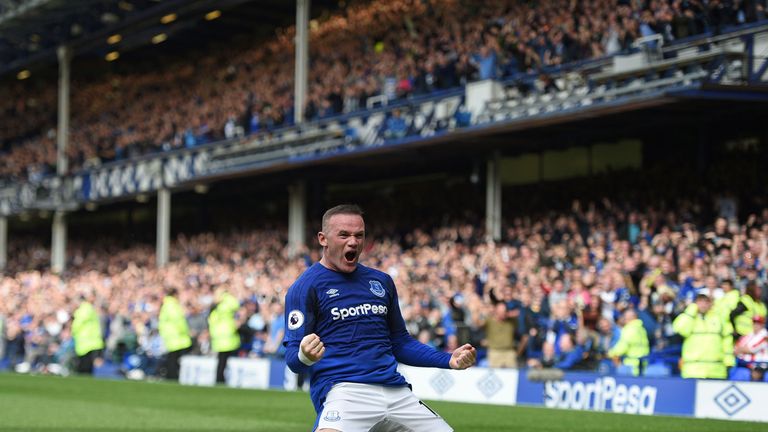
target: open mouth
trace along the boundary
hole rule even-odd
[[[357,252],[353,250],[352,250],[344,253],[344,257],[347,262],[351,262],[350,263],[355,261],[357,254]]]

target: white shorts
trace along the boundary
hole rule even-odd
[[[393,387],[356,383],[340,383],[333,386],[327,396],[315,430],[326,428],[342,432],[451,432],[454,431],[441,417],[413,395],[408,387]]]

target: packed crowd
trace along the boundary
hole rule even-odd
[[[418,0],[391,0],[358,3],[311,25],[309,96],[304,110],[306,119],[313,120],[366,107],[367,97],[383,94],[392,100],[462,85],[469,81],[536,72],[546,67],[628,51],[639,37],[659,34],[668,41],[765,18],[765,1],[721,0],[551,0],[537,3],[512,0],[485,2]],[[71,171],[151,152],[199,145],[211,141],[272,129],[293,123],[293,27],[279,30],[275,39],[253,46],[219,46],[180,55],[157,67],[128,67],[123,72],[85,79],[73,78],[71,136],[67,154]],[[55,171],[56,88],[35,80],[10,84],[0,99],[0,178],[37,180]]]
[[[766,301],[768,277],[768,208],[737,223],[733,207],[725,204],[714,223],[697,220],[694,206],[679,205],[677,212],[631,208],[607,200],[586,206],[574,201],[571,211],[543,213],[509,219],[501,243],[485,241],[483,231],[474,224],[450,224],[429,230],[417,228],[401,236],[373,235],[363,255],[363,263],[386,271],[395,281],[407,327],[414,337],[441,350],[451,350],[469,341],[489,353],[485,361],[493,366],[556,367],[565,369],[608,370],[616,366],[612,359],[626,332],[638,330],[652,353],[668,353],[679,358],[682,326],[675,318],[686,314],[694,304],[713,298],[717,308],[735,293],[737,302],[749,295],[757,305]],[[106,357],[119,364],[126,358],[140,359],[126,369],[142,367],[152,374],[165,351],[158,333],[158,314],[165,290],[174,289],[187,318],[196,351],[207,355],[212,350],[205,318],[222,290],[239,300],[240,356],[281,355],[284,293],[299,274],[321,256],[313,247],[291,259],[283,230],[178,236],[172,248],[172,265],[156,270],[151,246],[137,246],[119,251],[103,246],[73,247],[70,253],[70,270],[64,278],[42,270],[21,271],[42,248],[12,264],[14,270],[0,280],[1,311],[5,361],[53,372],[72,359],[71,316],[84,298],[94,299],[106,343]],[[754,353],[737,344],[736,354],[748,365],[768,362],[765,337]],[[746,336],[752,321],[745,332],[738,322],[732,329]],[[755,330],[765,332],[765,321],[756,321]]]

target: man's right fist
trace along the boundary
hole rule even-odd
[[[302,362],[310,366],[320,360],[324,354],[325,350],[324,344],[316,334],[313,333],[305,336],[300,343],[300,350],[299,357]]]

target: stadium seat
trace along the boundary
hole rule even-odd
[[[120,371],[119,365],[114,364],[111,362],[106,362],[102,365],[94,368],[93,372],[93,376],[97,378],[114,379],[122,379],[124,378]]]
[[[728,378],[729,380],[740,381],[751,381],[751,372],[749,368],[743,367],[735,367],[730,370]]]
[[[613,375],[615,372],[615,366],[610,359],[604,359],[599,362],[596,370],[599,374],[604,375]]]
[[[672,375],[672,370],[668,365],[663,362],[655,362],[647,365],[644,371],[643,375],[647,377],[667,377]]]

